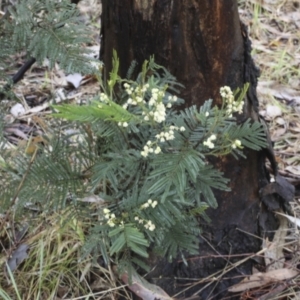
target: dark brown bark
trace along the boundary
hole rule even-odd
[[[228,84],[233,90],[250,81],[251,86],[247,94],[244,114],[239,121],[249,117],[258,120],[258,101],[256,95],[256,87],[258,74],[250,55],[250,44],[245,27],[240,24],[236,0],[127,0],[103,0],[102,39],[101,56],[107,72],[111,69],[112,51],[116,49],[120,59],[120,75],[125,76],[129,66],[134,58],[140,64],[151,55],[155,55],[156,62],[167,68],[185,87],[180,96],[186,100],[186,107],[195,104],[199,107],[206,99],[213,98],[216,104],[220,104],[219,88]],[[260,224],[266,230],[264,224],[268,223],[274,228],[275,221],[272,215],[262,214],[265,223],[259,224],[260,205],[259,190],[268,183],[264,165],[265,153],[246,150],[247,159],[236,160],[230,156],[212,160],[230,181],[231,193],[216,192],[219,208],[208,211],[213,222],[205,230],[204,236],[200,238],[200,252],[199,257],[190,258],[187,268],[180,260],[170,265],[164,265],[165,268],[157,268],[158,272],[153,272],[149,277],[172,294],[183,289],[188,280],[174,280],[174,276],[185,278],[204,278],[218,270],[222,270],[229,261],[224,258],[201,258],[201,256],[237,254],[259,251],[261,240],[253,236],[259,234]],[[251,261],[225,275],[227,279],[210,286],[199,293],[203,299],[221,299],[226,293],[226,287],[242,278],[237,276],[251,273]],[[181,296],[185,297],[199,291],[201,286],[197,285]],[[166,278],[159,280],[159,275]],[[238,261],[231,258],[231,262]]]
[[[205,99],[219,99],[219,88],[223,85],[230,85],[234,88],[243,84],[243,53],[244,49],[237,8],[235,0],[223,1],[194,1],[190,0],[184,1],[162,1],[146,0],[133,1],[128,0],[124,1],[103,1],[103,34],[104,38],[102,47],[103,59],[108,70],[111,69],[112,48],[116,48],[121,62],[121,76],[125,76],[131,62],[135,59],[141,64],[145,59],[154,54],[157,62],[169,69],[186,88],[182,95],[186,100],[187,107],[194,103],[198,105]],[[144,10],[143,3],[147,3]]]

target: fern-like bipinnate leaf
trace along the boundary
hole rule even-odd
[[[120,253],[124,250],[128,249],[143,257],[148,257],[147,248],[149,246],[149,242],[145,238],[142,232],[139,231],[134,224],[124,224],[114,229],[109,232],[109,237],[112,238],[112,244],[110,248],[110,254],[112,255],[116,253]]]
[[[89,52],[82,44],[90,42],[90,37],[84,25],[80,19],[77,7],[66,0],[59,1],[45,0],[35,1],[37,0],[29,0],[25,1],[20,1],[14,5],[9,7],[9,11],[11,15],[11,20],[5,20],[3,25],[4,31],[4,35],[9,35],[10,44],[6,46],[10,51],[11,54],[15,52],[26,51],[28,57],[34,57],[40,65],[47,57],[51,69],[57,61],[60,63],[60,67],[66,70],[66,72],[94,73],[96,70],[90,62],[94,60],[88,56]]]

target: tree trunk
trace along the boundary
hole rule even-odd
[[[250,81],[250,87],[245,100],[244,115],[238,120],[242,122],[249,117],[258,120],[258,101],[256,95],[256,87],[258,74],[250,55],[250,44],[245,27],[240,23],[236,0],[113,0],[103,0],[102,35],[101,56],[107,72],[111,71],[112,52],[115,48],[120,59],[120,75],[124,77],[132,61],[136,60],[140,65],[153,54],[157,63],[167,68],[185,87],[180,96],[185,99],[187,107],[195,104],[200,107],[206,99],[213,98],[216,104],[221,104],[219,92],[221,86],[227,85],[234,89]],[[204,278],[222,269],[231,262],[239,261],[241,257],[228,259],[228,255],[254,253],[260,249],[261,240],[254,237],[260,235],[260,229],[266,230],[266,222],[273,230],[276,222],[272,215],[261,211],[259,192],[268,182],[268,175],[264,168],[265,153],[245,150],[247,158],[237,160],[230,156],[214,159],[214,163],[230,180],[231,192],[216,192],[219,208],[208,211],[212,221],[205,229],[200,241],[199,256],[188,259],[188,266],[179,260],[156,268],[148,277],[171,294],[182,291],[189,282],[183,278]],[[251,260],[226,274],[224,279],[210,285],[200,291],[203,285],[196,284],[179,296],[184,297],[195,293],[200,295],[202,299],[216,299],[225,297],[227,287],[242,279],[242,275],[251,273],[252,265]],[[264,223],[259,224],[258,219],[263,219]]]

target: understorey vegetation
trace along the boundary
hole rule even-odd
[[[51,68],[57,63],[68,72],[80,72],[96,76],[102,92],[83,105],[51,103],[51,131],[44,131],[41,144],[30,152],[9,143],[5,136],[5,123],[1,123],[0,192],[0,234],[6,237],[2,247],[0,263],[8,270],[8,281],[14,283],[14,272],[19,268],[20,261],[13,264],[11,258],[19,251],[25,278],[34,286],[39,281],[37,293],[42,293],[42,280],[53,282],[52,290],[57,290],[55,278],[51,272],[51,262],[47,257],[53,248],[57,250],[57,256],[52,253],[51,258],[59,264],[59,255],[65,256],[64,267],[71,270],[77,262],[87,269],[101,257],[104,267],[110,269],[113,264],[122,272],[130,272],[140,268],[148,270],[147,259],[151,252],[171,260],[180,255],[184,261],[186,254],[198,254],[198,236],[202,233],[201,223],[211,222],[205,212],[207,208],[217,208],[214,189],[229,190],[228,181],[221,172],[210,164],[208,158],[232,155],[237,159],[245,159],[244,148],[259,150],[266,146],[266,136],[261,124],[250,119],[238,124],[235,116],[243,113],[244,97],[248,88],[247,84],[234,92],[227,86],[219,88],[223,102],[222,107],[213,106],[213,99],[208,99],[203,106],[180,109],[185,100],[180,98],[180,92],[184,87],[162,66],[156,65],[154,56],[145,61],[137,77],[133,77],[137,67],[134,61],[125,79],[118,76],[119,60],[116,52],[113,56],[113,68],[107,81],[102,78],[101,63],[96,66],[81,45],[88,42],[89,37],[83,30],[76,7],[67,1],[28,0],[9,7],[7,15],[0,20],[0,61],[1,81],[7,83],[1,93],[9,97],[12,82],[6,75],[12,55],[23,51],[41,65],[47,57]],[[43,278],[28,278],[33,263],[46,270]],[[69,229],[76,238],[76,247],[68,247],[62,242],[68,239],[64,234]],[[47,234],[38,239],[38,226],[48,227]],[[1,113],[5,116],[7,107],[2,103]],[[1,287],[7,285],[6,279],[0,279]],[[35,226],[42,219],[46,221],[44,225]],[[17,293],[18,287],[14,284],[12,289]],[[2,296],[9,298],[2,289]],[[23,238],[28,231],[29,238]],[[29,233],[35,232],[34,239]],[[13,227],[12,233],[7,233]]]

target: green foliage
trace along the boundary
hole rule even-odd
[[[49,143],[39,150],[32,164],[30,166],[31,157],[17,150],[11,151],[3,149],[1,153],[3,163],[0,164],[2,189],[1,192],[1,214],[11,206],[11,199],[18,198],[18,204],[14,208],[14,213],[19,214],[23,213],[24,207],[34,207],[34,209],[48,211],[64,209],[73,210],[74,215],[79,207],[75,203],[77,198],[74,199],[75,195],[83,195],[85,191],[83,184],[83,177],[82,173],[83,169],[88,168],[91,163],[90,157],[87,157],[88,149],[85,144],[81,145],[76,145],[70,141],[70,137],[63,137],[59,140],[52,139]],[[19,154],[12,156],[11,152],[15,152]],[[20,191],[16,191],[17,186],[21,187]]]
[[[110,248],[110,255],[117,254],[121,252],[125,249],[130,249],[137,254],[143,257],[148,257],[147,248],[149,245],[148,241],[145,238],[142,232],[137,229],[135,224],[124,224],[110,231],[108,235],[112,239],[112,244]]]
[[[212,106],[212,100],[207,100],[201,108],[194,106],[178,112],[174,107],[184,101],[170,94],[180,86],[169,72],[156,64],[152,58],[144,63],[142,70],[136,80],[122,79],[118,76],[118,58],[114,53],[113,62],[113,69],[108,80],[106,92],[102,93],[87,106],[65,105],[56,105],[54,116],[68,120],[88,123],[97,137],[98,155],[92,167],[90,187],[92,192],[98,194],[104,201],[97,212],[101,224],[92,228],[85,247],[85,254],[100,251],[107,262],[112,255],[120,264],[134,262],[145,268],[139,257],[146,259],[150,245],[158,253],[171,259],[184,252],[197,253],[198,248],[197,237],[201,231],[198,222],[199,218],[208,220],[204,210],[208,207],[216,208],[217,204],[214,194],[214,189],[229,190],[227,186],[228,181],[222,173],[209,165],[206,157],[211,155],[218,156],[232,154],[237,157],[243,155],[243,147],[258,150],[265,146],[265,135],[261,124],[248,120],[239,126],[232,114],[240,110],[247,86],[242,89],[235,100],[230,89],[226,89],[222,110]],[[133,64],[129,73],[133,73]]]
[[[52,132],[51,136],[31,158],[18,148],[13,156],[5,147],[6,139],[1,135],[0,140],[1,147],[0,178],[2,186],[0,193],[1,203],[0,214],[11,210],[16,216],[33,211],[45,213],[56,211],[64,212],[67,218],[81,220],[91,219],[90,230],[85,242],[84,256],[93,252],[95,259],[100,252],[107,264],[112,260],[122,266],[139,266],[146,269],[145,259],[151,249],[171,260],[180,253],[183,257],[186,252],[198,253],[198,236],[201,232],[199,220],[209,221],[205,211],[208,207],[217,208],[217,202],[214,195],[214,189],[228,190],[228,181],[221,172],[209,164],[207,157],[232,154],[236,157],[244,156],[243,147],[258,150],[265,146],[265,135],[261,124],[248,120],[239,126],[232,114],[241,112],[247,86],[233,94],[228,87],[222,90],[223,104],[221,109],[212,106],[212,100],[207,100],[201,108],[193,106],[181,111],[175,109],[185,101],[172,95],[182,87],[165,68],[156,64],[153,58],[143,64],[141,72],[135,80],[130,79],[137,64],[130,65],[126,80],[118,76],[119,60],[114,52],[112,69],[108,83],[100,82],[104,91],[86,106],[67,105],[53,106],[57,118],[65,119],[66,128],[72,127],[72,134],[63,129]],[[35,57],[40,64],[47,57],[52,67],[56,61],[69,72],[93,72],[90,61],[81,45],[87,42],[89,38],[79,20],[77,9],[66,0],[61,1],[45,0],[27,0],[10,7],[8,15],[0,21],[0,63],[9,59],[11,54],[25,50],[28,57]],[[95,198],[94,203],[86,199],[91,195]]]
[[[126,121],[133,120],[135,116],[119,105],[108,99],[108,103],[99,103],[99,99],[93,101],[87,106],[69,106],[67,105],[63,106],[64,112],[55,114],[58,118],[60,116],[64,119],[66,114],[68,120],[74,120],[84,122],[88,122],[93,123],[99,121],[99,120],[108,121],[115,119],[116,120],[122,120]]]
[[[9,6],[5,17],[0,19],[0,70],[6,69],[12,54],[20,53],[21,51],[25,51],[27,57],[34,57],[40,65],[47,57],[51,68],[55,62],[59,62],[61,68],[69,72],[91,73],[95,71],[91,64],[91,58],[86,55],[89,53],[82,45],[90,41],[90,37],[83,23],[79,18],[79,13],[75,4],[71,4],[69,0],[56,1],[54,0],[28,0],[24,1],[17,1],[17,3]]]

